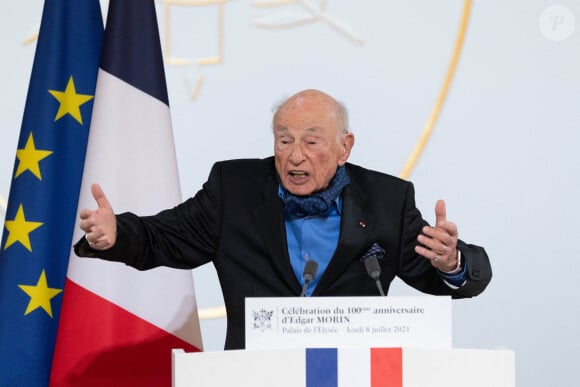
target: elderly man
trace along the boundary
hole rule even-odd
[[[319,269],[306,294],[314,296],[369,296],[378,294],[375,282],[368,277],[362,259],[371,252],[380,256],[381,281],[385,294],[395,275],[417,290],[436,295],[450,295],[455,298],[472,297],[482,292],[491,279],[491,268],[485,249],[459,241],[456,225],[447,220],[444,201],[440,201],[435,205],[436,224],[430,227],[415,206],[413,185],[398,178],[347,163],[355,138],[348,132],[346,109],[330,96],[318,90],[305,90],[289,98],[277,110],[273,118],[274,158],[224,161],[215,164],[207,181],[196,195],[174,208],[163,211],[155,216],[139,217],[131,213],[116,215],[100,187],[93,184],[92,193],[99,208],[81,211],[81,227],[86,234],[74,248],[78,255],[123,262],[140,270],[161,266],[190,269],[212,261],[220,279],[228,319],[226,349],[244,348],[244,297],[299,296],[302,290],[304,266],[310,260],[317,261]]]

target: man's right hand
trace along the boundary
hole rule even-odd
[[[113,247],[116,241],[116,218],[113,210],[101,187],[97,184],[91,185],[91,192],[98,206],[96,210],[83,209],[80,213],[80,227],[85,233],[85,237],[90,247],[97,250],[105,250]]]

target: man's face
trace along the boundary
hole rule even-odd
[[[283,186],[293,194],[301,196],[309,195],[328,186],[335,173],[338,166],[344,164],[348,158],[353,140],[352,134],[342,134],[342,123],[337,115],[336,103],[328,96],[320,92],[312,92],[301,93],[291,98],[281,107],[274,119],[275,155],[275,165]]]

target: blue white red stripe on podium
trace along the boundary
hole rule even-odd
[[[391,387],[402,387],[402,348],[397,348],[308,348],[306,352],[306,387],[343,387],[350,386]]]

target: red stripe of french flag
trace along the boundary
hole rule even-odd
[[[402,366],[402,348],[370,348],[371,366],[371,387],[403,387]]]

